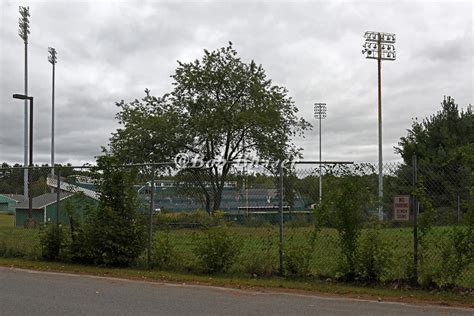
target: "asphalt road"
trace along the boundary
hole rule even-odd
[[[337,298],[332,298],[304,295],[253,291],[204,286],[143,282],[118,279],[14,269],[0,267],[0,315],[153,315],[356,315],[473,315],[474,311],[469,309],[411,305],[406,304]]]

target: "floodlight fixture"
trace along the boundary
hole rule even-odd
[[[317,119],[325,119],[326,117],[326,104],[324,103],[315,103],[314,106],[314,117]]]
[[[54,47],[48,47],[49,56],[48,57],[48,61],[52,64],[56,64],[57,62],[57,53]]]
[[[19,8],[19,12],[21,16],[19,19],[19,31],[18,33],[20,37],[24,40],[25,44],[28,42],[28,34],[30,34],[29,27],[29,19],[30,15],[29,11],[29,7],[20,6]]]
[[[364,36],[366,41],[363,47],[362,53],[366,55],[366,58],[370,59],[374,59],[387,60],[392,61],[396,59],[396,55],[395,48],[394,44],[396,40],[395,34],[391,33],[375,32],[367,31]]]

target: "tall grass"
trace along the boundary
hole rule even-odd
[[[249,227],[235,226],[224,228],[238,246],[239,251],[228,273],[249,273],[249,266],[257,271],[261,269],[270,273],[277,263],[279,247],[278,227],[274,226],[266,227]],[[13,227],[12,219],[0,215],[0,256],[21,256],[29,258],[39,258],[41,253],[39,234],[39,229],[26,229],[19,227]],[[392,264],[383,276],[383,280],[388,281],[405,279],[413,261],[413,243],[412,228],[386,228],[381,230],[381,237],[391,248],[393,255]],[[314,246],[314,252],[311,256],[310,274],[316,277],[329,278],[334,278],[338,259],[341,254],[337,231],[333,229],[325,228],[320,231],[316,238]],[[175,269],[187,271],[196,271],[199,260],[196,256],[196,243],[203,238],[205,229],[173,229],[166,231],[171,245],[174,249],[180,263]],[[441,259],[440,245],[445,243],[448,235],[443,233],[450,227],[434,227],[431,233],[429,245],[425,250],[423,264],[420,268],[420,272],[433,270]],[[284,238],[285,248],[292,247],[292,249],[304,248],[310,241],[313,231],[311,227],[292,227],[284,229]],[[459,278],[458,285],[474,289],[474,263]],[[267,262],[262,262],[262,267],[255,267],[257,258]],[[162,230],[154,229],[156,236],[166,233]]]

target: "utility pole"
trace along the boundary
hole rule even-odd
[[[19,11],[20,15],[19,22],[19,30],[18,35],[23,39],[24,45],[24,95],[28,97],[28,34],[30,34],[29,27],[29,19],[30,15],[29,11],[29,7],[19,6]],[[28,166],[28,102],[26,98],[24,101],[24,167]],[[23,179],[24,188],[23,192],[25,197],[29,197],[29,188],[28,184],[29,178],[29,171],[27,167],[24,170],[24,181]]]
[[[322,200],[322,129],[321,125],[322,123],[322,119],[326,119],[326,103],[315,103],[314,106],[314,117],[319,120],[319,201],[321,204]]]
[[[48,60],[52,65],[52,117],[51,124],[52,122],[51,129],[51,174],[54,178],[54,163],[55,165],[54,156],[54,147],[55,125],[55,65],[57,62],[57,53],[55,49],[56,48],[49,47],[48,50],[49,53]]]
[[[19,94],[14,94],[13,97],[15,99],[25,100],[29,103],[30,107],[29,112],[30,117],[29,118],[29,162],[28,166],[31,170],[28,174],[27,184],[29,188],[28,201],[29,201],[28,216],[27,220],[25,222],[25,228],[35,228],[36,224],[32,216],[32,194],[31,190],[32,180],[32,173],[34,164],[33,163],[33,102],[34,100],[32,96],[23,95]]]
[[[382,105],[381,82],[381,61],[384,60],[394,61],[396,58],[395,46],[393,45],[395,42],[395,34],[379,32],[367,31],[364,36],[366,41],[363,47],[362,53],[365,54],[367,59],[377,59],[378,69],[378,167],[379,171],[378,188],[378,193],[379,203],[378,212],[379,220],[383,220],[383,169],[382,146]]]

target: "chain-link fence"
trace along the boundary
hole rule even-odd
[[[28,168],[30,182],[27,187],[29,191],[25,198],[22,167],[4,167],[0,169],[0,255],[39,258],[44,256],[46,226],[62,225],[66,240],[58,246],[68,248],[62,260],[81,261],[73,252],[83,251],[74,246],[79,232],[92,223],[91,214],[99,212],[107,213],[116,206],[132,208],[137,217],[121,216],[141,229],[144,237],[140,245],[141,253],[133,264],[150,268],[185,271],[234,273],[262,277],[280,274],[308,278],[338,278],[350,280],[391,282],[414,281],[426,285],[474,287],[474,246],[472,221],[468,217],[472,204],[472,171],[462,167],[417,165],[415,159],[411,165],[396,163],[384,165],[383,198],[379,199],[378,170],[377,165],[344,163],[296,163],[291,166],[234,165],[214,166],[207,168],[179,168],[169,163],[107,167],[132,174],[131,178],[120,178],[101,167],[40,167]],[[113,217],[93,217],[95,227],[113,225]],[[108,193],[104,193],[104,182],[109,184]],[[380,222],[380,210],[384,218]]]

